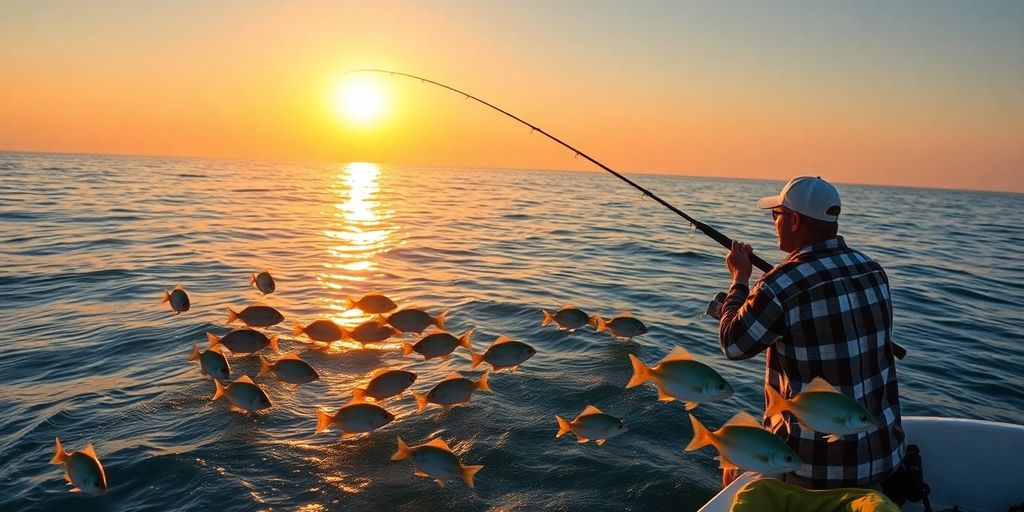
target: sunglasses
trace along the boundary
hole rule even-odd
[[[771,210],[771,212],[773,220],[776,220],[778,217],[791,214],[792,212],[776,210]]]

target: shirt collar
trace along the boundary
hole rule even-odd
[[[826,251],[840,249],[846,249],[847,246],[842,236],[836,236],[836,237],[823,241],[811,243],[803,246],[789,255],[786,259],[788,261],[796,258],[802,255],[822,251]]]

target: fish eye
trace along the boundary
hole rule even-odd
[[[789,455],[787,455],[785,459],[787,463],[789,463],[793,462],[793,457]]]
[[[868,416],[866,415],[861,415],[860,418],[861,421],[865,421],[865,422],[869,420]]]
[[[718,390],[724,390],[725,388],[725,384],[723,383],[719,383],[718,386]]]

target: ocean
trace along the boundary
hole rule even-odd
[[[702,316],[709,299],[728,285],[723,248],[668,210],[605,172],[400,167],[365,163],[305,164],[147,157],[0,153],[0,339],[0,510],[221,510],[694,510],[717,492],[720,477],[713,448],[683,453],[693,431],[681,403],[659,403],[652,384],[626,390],[632,353],[652,365],[679,345],[719,371],[737,391],[725,402],[701,404],[693,413],[713,429],[740,410],[761,413],[764,357],[729,362],[719,353],[716,321]],[[895,340],[910,351],[898,368],[903,413],[1024,423],[1024,272],[1022,194],[839,185],[844,206],[840,230],[850,245],[877,259],[888,271],[895,304]],[[473,350],[482,351],[501,335],[528,343],[539,352],[516,371],[491,374],[492,393],[476,392],[467,405],[444,410],[432,405],[419,415],[410,395],[383,405],[399,418],[368,436],[341,440],[337,427],[314,436],[317,408],[337,409],[379,367],[405,368],[419,374],[411,390],[422,393],[452,372],[478,378],[463,347],[445,361],[402,356],[400,341],[416,341],[413,334],[362,349],[347,343],[319,351],[292,337],[292,325],[327,318],[352,327],[368,316],[345,308],[346,299],[375,291],[433,314],[447,312],[446,329],[458,334],[472,328]],[[265,331],[280,335],[282,352],[296,352],[319,371],[321,380],[295,388],[260,377],[275,406],[254,416],[232,412],[189,357],[193,346],[228,331],[226,311],[258,302],[277,307],[287,320]],[[645,188],[729,236],[751,242],[760,256],[779,263],[771,217],[753,206],[757,198],[777,193],[783,182],[626,174]],[[457,480],[444,487],[415,475],[411,461],[390,461],[399,437],[413,445],[441,436],[465,464],[482,465],[473,491]],[[610,318],[625,310],[646,323],[650,333],[622,342],[588,327],[570,333],[541,325],[543,310],[554,311],[567,304]],[[49,464],[57,435],[69,451],[94,444],[111,486],[103,497],[69,493],[61,467]],[[624,420],[628,431],[602,445],[576,443],[572,434],[556,439],[556,415],[572,419],[589,404]],[[193,308],[178,316],[160,298],[179,283],[188,291]],[[250,273],[270,269],[278,290],[265,298],[250,283]],[[256,356],[230,357],[233,375],[255,375],[260,365]]]

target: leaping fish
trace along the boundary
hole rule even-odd
[[[500,336],[484,353],[480,354],[471,352],[472,368],[476,368],[479,364],[486,362],[492,365],[492,370],[497,371],[507,368],[514,372],[518,366],[536,354],[536,350],[528,344],[510,339],[506,336]]]
[[[56,452],[50,464],[63,464],[65,469],[65,479],[72,488],[70,492],[83,492],[94,495],[104,494],[108,488],[108,484],[105,473],[92,444],[88,444],[83,450],[70,453],[65,452],[59,438],[55,438],[56,446]]]
[[[283,315],[276,309],[270,306],[259,304],[249,306],[238,312],[229,307],[227,309],[227,323],[229,324],[237,320],[240,320],[250,327],[269,327],[278,324],[284,320]]]
[[[345,309],[350,309],[357,308],[365,313],[372,314],[383,314],[391,311],[397,308],[397,304],[389,298],[376,292],[372,292],[358,299],[351,297],[347,298]]]
[[[198,345],[194,344],[192,353],[189,359],[191,361],[199,360],[200,364],[201,374],[210,376],[215,379],[226,380],[230,379],[230,366],[224,354],[218,349],[208,349],[204,351],[200,351]]]
[[[473,477],[484,466],[480,465],[463,465],[447,444],[440,438],[436,438],[424,444],[409,447],[399,436],[397,452],[390,459],[394,461],[412,458],[416,476],[433,478],[443,488],[449,480],[459,478],[463,479],[469,488],[473,489]]]
[[[626,312],[622,312],[616,317],[610,320],[606,320],[597,314],[592,317],[591,322],[597,332],[600,332],[607,329],[614,338],[627,339],[647,333],[648,329],[644,323],[632,316]]]
[[[570,431],[576,434],[578,443],[583,444],[592,439],[599,445],[603,445],[607,439],[618,435],[628,430],[623,421],[613,416],[604,413],[592,405],[588,405],[575,419],[570,422],[556,415],[556,420],[559,426],[556,438],[560,437]]]
[[[541,327],[553,322],[561,329],[564,330],[573,331],[589,323],[593,318],[581,310],[571,305],[567,304],[553,314],[543,309],[544,318]]]
[[[708,445],[713,446],[719,453],[718,459],[722,469],[741,469],[766,474],[777,474],[789,472],[798,468],[801,462],[796,452],[779,437],[763,428],[761,424],[750,415],[741,411],[723,425],[719,430],[712,432],[705,427],[691,414],[690,417],[694,433],[693,440],[685,447],[684,451],[692,451]]]
[[[265,295],[275,292],[276,286],[274,279],[268,270],[263,270],[261,273],[252,273],[250,284],[255,285],[258,290]]]
[[[486,371],[477,382],[464,377],[457,372],[453,372],[435,386],[425,395],[412,393],[417,403],[417,412],[422,412],[426,407],[428,403],[438,404],[446,408],[453,405],[468,402],[475,390],[490,392],[491,390],[488,384],[488,375]]]
[[[821,377],[815,377],[803,390],[791,399],[786,399],[770,385],[765,387],[768,398],[768,404],[765,413],[765,418],[772,418],[785,412],[791,412],[803,428],[826,434],[825,439],[832,443],[842,436],[869,430],[878,426],[878,420],[855,400],[843,394]],[[790,423],[786,422],[787,430]]]
[[[626,387],[630,388],[641,385],[652,379],[659,391],[658,400],[666,402],[677,400],[683,403],[688,411],[697,407],[698,403],[722,400],[732,396],[733,388],[713,368],[697,360],[682,347],[677,347],[653,368],[649,367],[633,354],[629,354],[634,373]]]
[[[401,398],[403,392],[409,388],[415,381],[418,377],[415,373],[403,370],[385,369],[377,369],[371,375],[371,379],[364,388],[357,388],[353,389],[353,400],[362,400],[366,397],[370,397],[379,402],[395,396]]]
[[[353,397],[352,401],[338,409],[333,415],[326,413],[322,409],[317,409],[317,425],[315,433],[317,434],[333,425],[337,425],[341,430],[342,439],[356,436],[361,433],[369,434],[373,431],[393,421],[395,416],[378,405],[364,402],[361,398]]]
[[[248,375],[243,376],[225,387],[217,380],[215,380],[216,390],[212,400],[215,401],[225,395],[232,405],[232,410],[239,411],[256,412],[262,409],[270,408],[272,404],[266,392],[258,385],[254,383]]]
[[[189,310],[190,308],[190,300],[182,285],[178,284],[173,290],[164,292],[162,303],[169,303],[176,315]]]

